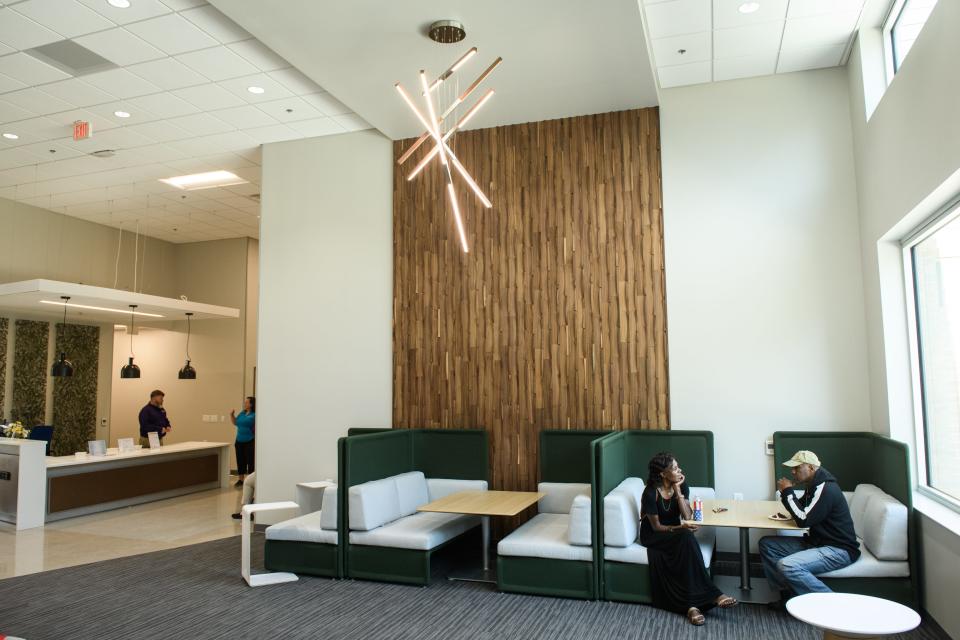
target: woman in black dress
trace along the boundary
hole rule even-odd
[[[698,527],[685,521],[692,520],[692,510],[688,500],[689,492],[684,476],[674,456],[669,453],[659,453],[649,462],[649,477],[642,496],[640,542],[648,551],[653,603],[656,607],[685,615],[692,624],[701,626],[704,622],[703,612],[717,606],[728,608],[738,603],[735,599],[722,593],[711,581],[704,567],[704,560],[698,543],[693,533]]]

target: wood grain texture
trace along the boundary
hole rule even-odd
[[[471,251],[461,252],[440,166],[434,162],[410,183],[405,177],[431,145],[425,145],[394,173],[394,427],[484,428],[490,433],[491,489],[530,490],[537,486],[538,434],[541,429],[656,429],[669,425],[668,380],[658,110],[652,108],[469,131],[455,135],[452,148],[495,205],[486,210],[459,177],[455,178]],[[395,142],[395,158],[399,158],[413,141]]]
[[[514,516],[535,504],[548,494],[537,492],[528,492],[485,490],[471,490],[458,492],[430,502],[418,508],[416,511],[481,515]]]

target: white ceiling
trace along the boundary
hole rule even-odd
[[[660,87],[664,88],[836,66],[843,63],[861,18],[865,0],[758,0],[759,8],[750,14],[738,11],[746,0],[640,0]]]
[[[132,230],[139,223],[141,233],[176,243],[259,235],[259,194],[261,143],[332,134],[367,128],[369,124],[204,0],[132,0],[130,9],[116,9],[103,0],[0,0],[0,133],[15,133],[20,139],[0,138],[0,196],[103,224]],[[23,52],[27,49],[69,38],[116,64],[118,68],[76,78]],[[217,169],[230,170],[249,181],[248,185],[184,192],[157,181],[162,178]],[[74,143],[71,133],[74,120],[90,121],[93,138]],[[113,158],[96,158],[87,154],[104,148],[118,151]],[[266,90],[256,96],[245,89],[253,84]],[[130,112],[130,119],[115,117],[116,110]]]
[[[499,55],[505,60],[484,85],[496,89],[496,95],[470,123],[470,129],[657,105],[656,90],[644,41],[637,0],[420,0],[416,2],[389,2],[382,0],[355,0],[335,2],[312,0],[212,0],[213,4],[332,93],[379,130],[395,140],[421,134],[421,127],[393,89],[399,80],[412,92],[418,85],[418,71],[423,68],[436,77],[472,45],[478,47],[478,54],[453,77],[462,90]],[[430,41],[425,32],[430,22],[453,18],[465,24],[467,38],[459,44],[441,45]]]

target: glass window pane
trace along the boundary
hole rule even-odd
[[[960,500],[960,218],[956,218],[912,248],[921,375],[922,402],[927,458],[927,479],[930,486]]]
[[[898,69],[909,52],[938,0],[906,0],[891,30],[890,35],[893,46],[894,60],[894,68]]]

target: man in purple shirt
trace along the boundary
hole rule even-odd
[[[155,390],[151,392],[149,403],[142,408],[139,414],[140,434],[140,444],[145,448],[149,448],[149,441],[148,434],[151,432],[156,432],[161,440],[168,431],[172,428],[166,414],[163,408],[164,394],[161,390]]]

